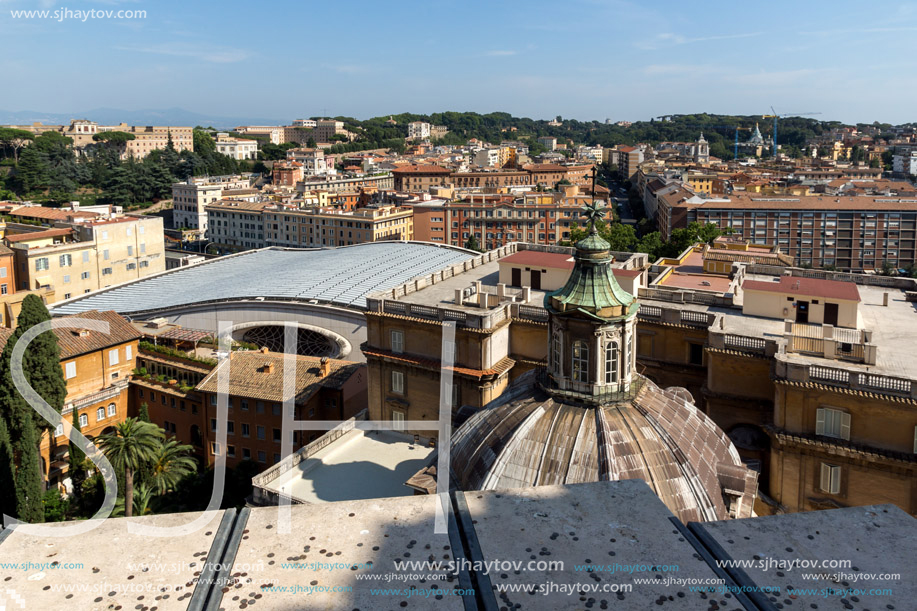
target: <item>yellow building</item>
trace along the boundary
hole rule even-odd
[[[33,232],[6,235],[4,240],[15,254],[16,277],[19,290],[54,290],[54,300],[64,300],[96,290],[165,271],[165,252],[162,217],[121,216],[106,219],[90,220],[61,227],[48,228]]]

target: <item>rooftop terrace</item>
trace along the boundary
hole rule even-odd
[[[780,609],[912,609],[917,588],[912,558],[917,522],[892,504],[688,525],[680,524],[642,480],[475,492],[454,492],[445,499],[447,533],[434,534],[437,495],[429,495],[291,506],[288,533],[277,507],[218,511],[202,531],[183,536],[148,538],[127,532],[128,522],[170,527],[189,522],[200,514],[177,514],[107,520],[96,532],[56,539],[4,530],[0,551],[7,562],[61,563],[57,569],[0,569],[6,596],[24,602],[26,609],[187,609],[212,611],[249,608],[279,611],[298,609],[442,609],[495,611],[499,609],[613,609],[643,611],[650,608],[767,610]],[[849,568],[829,570],[857,576],[803,578],[804,568],[786,569],[787,562],[817,560],[849,561]],[[435,571],[400,569],[394,563],[410,560],[452,562],[456,570]],[[717,564],[729,560],[757,563],[759,567],[723,570]],[[529,592],[498,592],[504,586],[533,589]],[[695,579],[702,579],[710,591],[698,592]],[[66,568],[70,562],[83,563],[79,569]],[[766,596],[753,591],[771,587]],[[790,592],[790,587],[818,593]]]

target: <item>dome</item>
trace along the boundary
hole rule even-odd
[[[614,401],[591,407],[544,389],[536,380],[536,372],[528,372],[517,380],[501,397],[470,417],[453,435],[451,461],[458,485],[463,490],[496,489],[642,478],[683,523],[750,516],[756,489],[756,473],[744,467],[729,437],[689,401],[690,395],[677,387],[663,390],[648,379],[635,373],[635,383]]]

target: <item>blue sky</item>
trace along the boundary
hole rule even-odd
[[[0,71],[5,85],[0,109],[64,113],[101,107],[136,109],[177,107],[216,115],[269,117],[281,120],[327,114],[366,117],[406,111],[424,113],[446,110],[504,111],[525,117],[636,120],[669,113],[713,112],[751,114],[766,112],[773,105],[779,113],[821,111],[821,120],[917,122],[917,5],[913,2],[694,2],[663,0],[651,3],[612,0],[514,1],[393,0],[388,2],[149,0],[0,0]],[[12,18],[10,11],[24,9],[147,10],[146,19],[49,20]]]

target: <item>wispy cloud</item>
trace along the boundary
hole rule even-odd
[[[485,56],[494,57],[499,57],[512,56],[517,55],[517,51],[513,50],[492,50],[485,53]]]
[[[342,64],[324,64],[322,68],[343,74],[359,74],[367,71],[367,66],[361,64],[346,63]]]
[[[913,32],[917,32],[917,26],[894,26],[891,27],[848,28],[825,30],[799,31],[798,35],[817,36],[837,36],[854,34],[875,33],[890,33]]]
[[[241,62],[250,57],[251,53],[244,49],[206,46],[184,43],[173,43],[131,47],[133,46],[114,47],[118,50],[141,53],[163,55],[167,56],[192,58],[201,61],[220,64]]]
[[[653,50],[668,47],[682,45],[716,41],[757,37],[763,35],[763,32],[746,33],[710,36],[698,37],[690,37],[678,34],[670,33],[661,33],[648,40],[641,40],[635,44],[636,47],[645,50]]]

